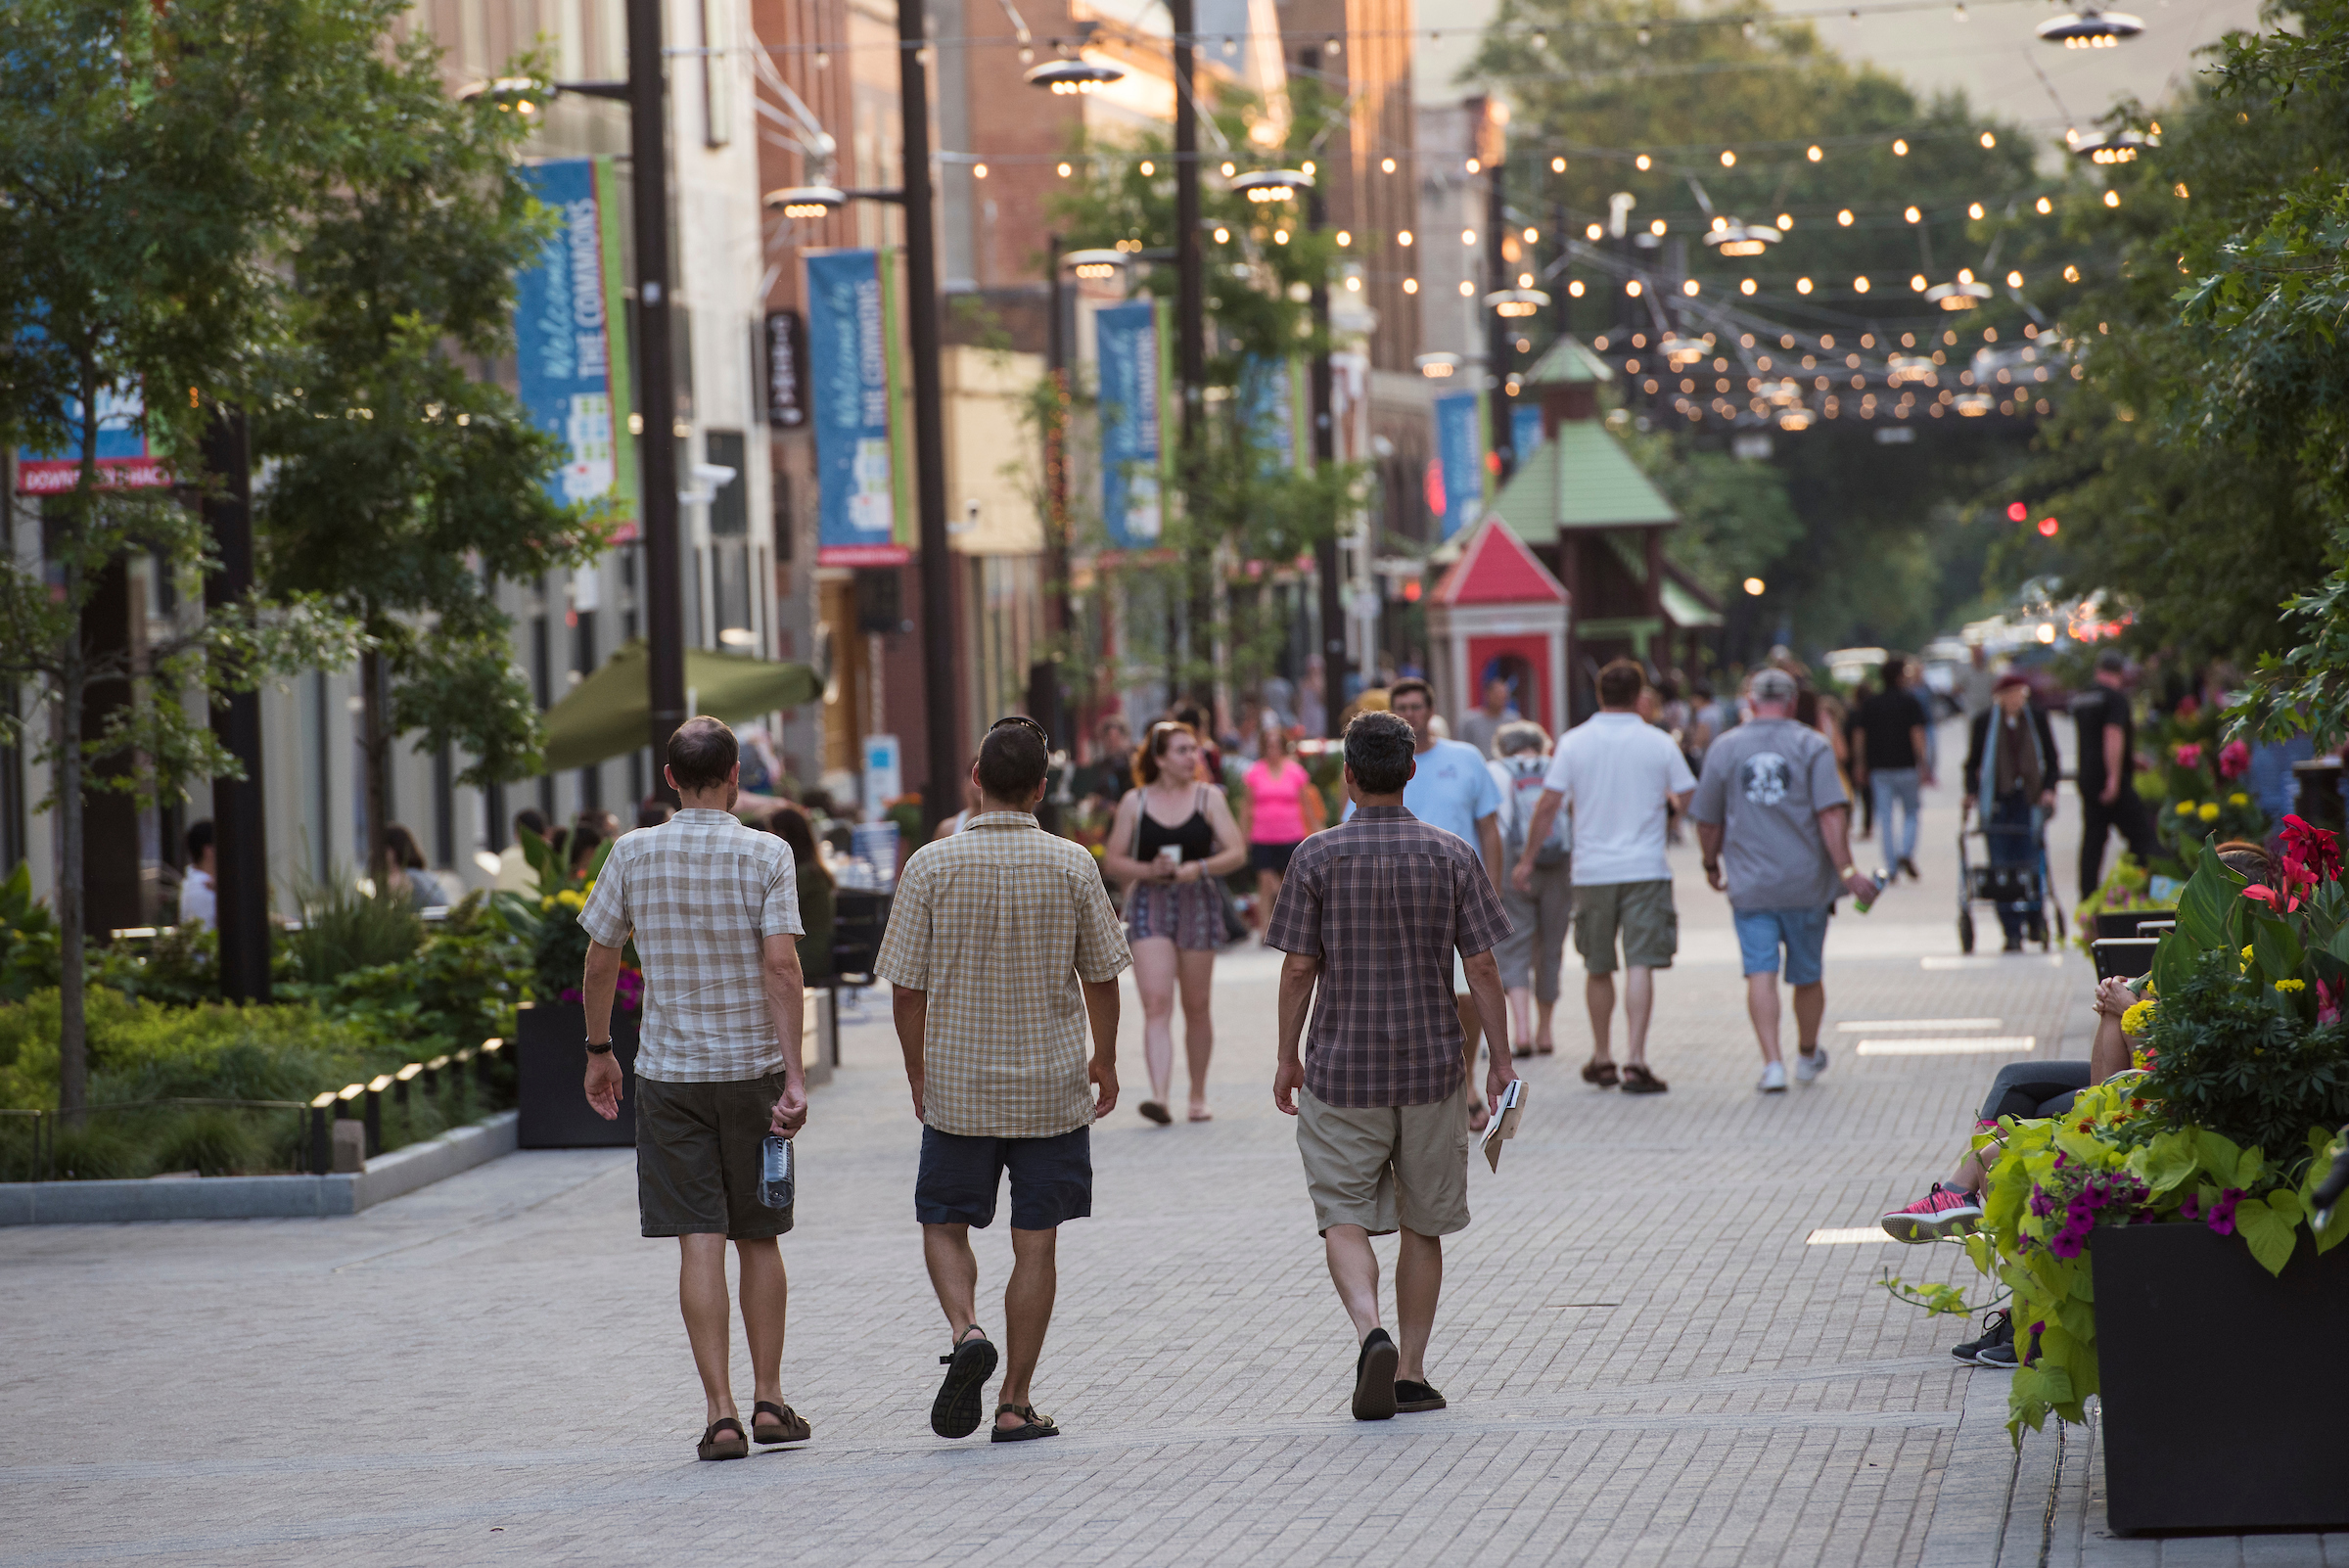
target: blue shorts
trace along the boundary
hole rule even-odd
[[[1780,944],[1785,949],[1784,979],[1793,986],[1813,985],[1821,982],[1823,941],[1832,904],[1808,908],[1736,910],[1733,917],[1745,974],[1778,973]]]
[[[1088,1127],[1045,1138],[1007,1138],[952,1134],[925,1126],[916,1187],[916,1219],[922,1224],[965,1224],[983,1228],[991,1224],[1004,1171],[1011,1173],[1011,1224],[1014,1229],[1050,1230],[1066,1221],[1089,1216],[1092,1180]]]

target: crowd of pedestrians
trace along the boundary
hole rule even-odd
[[[1232,804],[1197,713],[1153,721],[1135,745],[1122,717],[1095,730],[1104,756],[1076,781],[1112,813],[1098,855],[1037,821],[1054,777],[1051,739],[1028,717],[1001,719],[982,742],[957,826],[904,861],[873,971],[887,983],[921,1145],[912,1198],[930,1280],[948,1330],[932,1428],[961,1438],[987,1421],[989,1381],[1000,1366],[990,1434],[998,1443],[1058,1435],[1033,1397],[1057,1287],[1058,1227],[1092,1213],[1091,1126],[1118,1105],[1119,976],[1130,967],[1142,1008],[1148,1121],[1173,1125],[1174,1010],[1182,1005],[1190,1122],[1210,1121],[1214,963],[1240,926],[1227,879],[1251,868],[1263,945],[1281,953],[1273,1104],[1294,1121],[1307,1199],[1353,1339],[1352,1410],[1364,1420],[1445,1407],[1429,1369],[1446,1237],[1466,1228],[1470,1136],[1514,1090],[1517,1060],[1554,1053],[1566,939],[1582,958],[1591,1043],[1581,1082],[1637,1096],[1668,1092],[1647,1052],[1656,987],[1680,951],[1668,835],[1685,817],[1709,887],[1728,899],[1766,1095],[1826,1073],[1824,939],[1842,899],[1865,909],[1912,859],[1919,790],[1932,782],[1930,718],[1900,657],[1848,716],[1792,669],[1766,666],[1735,686],[1666,707],[1638,664],[1619,659],[1594,672],[1595,715],[1553,739],[1496,678],[1451,739],[1426,681],[1402,677],[1345,726],[1339,821],[1269,709]],[[599,1114],[617,1116],[622,1077],[611,1053],[610,1018],[622,947],[634,942],[647,987],[635,1095],[642,1233],[679,1238],[679,1305],[705,1392],[704,1458],[808,1437],[778,1380],[787,1289],[778,1244],[793,1216],[764,1202],[760,1150],[805,1126],[807,1098],[798,1051],[803,984],[826,974],[834,896],[816,814],[786,805],[760,833],[735,821],[740,753],[723,723],[697,717],[671,739],[666,772],[683,807],[628,833],[582,819],[553,834],[529,811],[516,824],[570,854],[612,835],[586,908],[586,1095]],[[1992,832],[1993,864],[2016,863],[1996,833],[2034,847],[2055,801],[2061,759],[2026,677],[1985,680],[1962,769],[1966,805]],[[2089,1063],[2019,1063],[1994,1081],[1982,1116],[2051,1114],[2128,1058],[2117,1025],[2125,992],[2097,996],[2106,1025]],[[2107,666],[2079,721],[2084,802],[2128,830],[2130,729],[2117,668]],[[1970,1153],[1950,1179],[1883,1221],[1903,1240],[1947,1234],[1979,1219],[1983,1156]],[[991,1224],[1008,1175],[1013,1262],[997,1336],[984,1326],[970,1228]],[[746,1428],[729,1393],[724,1250],[735,1247],[755,1403]],[[1866,875],[1853,863],[1853,807],[1873,796],[1888,871]],[[1374,1236],[1398,1234],[1392,1319],[1382,1314]],[[209,832],[189,833],[191,903],[207,890]],[[2011,1365],[2007,1324],[1959,1353]],[[1795,1049],[1786,1053],[1780,985],[1791,988]]]

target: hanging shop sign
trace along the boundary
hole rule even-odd
[[[807,423],[808,411],[806,384],[806,339],[804,319],[796,310],[771,311],[765,318],[765,374],[769,426],[778,429],[801,429]]]
[[[1442,538],[1449,539],[1472,528],[1481,516],[1484,503],[1484,465],[1482,459],[1481,397],[1472,392],[1442,396],[1435,401],[1438,451],[1444,495]]]
[[[570,454],[546,486],[558,503],[600,505],[606,517],[622,524],[616,539],[634,538],[638,499],[634,444],[628,438],[630,399],[622,213],[613,159],[552,160],[524,169],[535,197],[554,211],[560,223],[533,262],[520,271],[515,308],[519,393],[534,425],[564,442]]]
[[[890,347],[892,319],[882,254],[872,250],[844,250],[807,255],[807,376],[819,483],[819,566],[886,566],[905,563],[912,554],[900,537],[900,519],[909,519],[910,509],[901,503],[900,463],[892,438],[897,384]]]
[[[1140,549],[1155,546],[1163,530],[1162,419],[1165,406],[1161,336],[1155,301],[1144,300],[1100,309],[1094,317],[1098,370],[1104,526],[1112,549]]]

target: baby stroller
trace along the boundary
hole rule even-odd
[[[2023,914],[2027,941],[2036,942],[2045,952],[2065,936],[2065,919],[2059,906],[2053,908],[2050,934],[2050,876],[2041,815],[2035,807],[2028,824],[1995,824],[1974,813],[1971,827],[1961,820],[1958,844],[1960,862],[1958,930],[1962,952],[1973,953],[1976,934],[1972,910],[1975,903],[1988,903],[2000,912]],[[1968,852],[1978,849],[1981,858]]]

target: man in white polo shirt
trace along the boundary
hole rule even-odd
[[[1665,850],[1669,807],[1684,807],[1697,782],[1670,734],[1647,723],[1636,712],[1645,674],[1636,663],[1619,658],[1600,670],[1596,681],[1601,712],[1561,737],[1511,879],[1520,894],[1531,888],[1535,856],[1562,806],[1572,812],[1576,942],[1588,971],[1586,993],[1594,1042],[1594,1054],[1582,1070],[1583,1081],[1604,1088],[1620,1084],[1626,1093],[1662,1093],[1668,1086],[1645,1063],[1645,1040],[1653,1004],[1653,969],[1669,967],[1677,951],[1677,918]],[[1626,1058],[1619,1071],[1609,1052],[1619,937],[1625,978]]]

